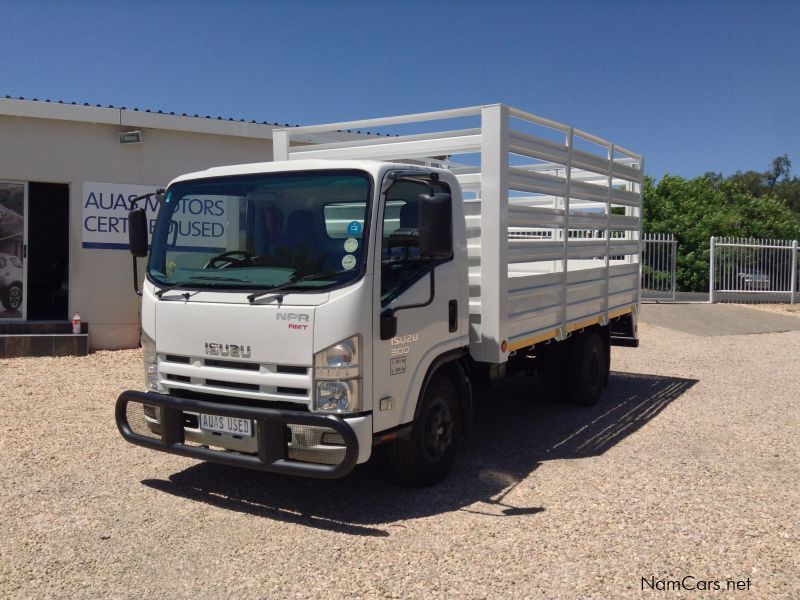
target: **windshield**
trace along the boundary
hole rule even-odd
[[[236,176],[180,182],[168,188],[153,229],[149,276],[157,285],[236,290],[263,290],[296,282],[291,288],[320,291],[352,281],[360,276],[366,255],[362,238],[368,214],[371,178],[365,172],[339,170]]]

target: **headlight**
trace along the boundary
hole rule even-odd
[[[356,380],[341,381],[337,380],[335,381],[319,381],[316,385],[316,410],[325,412],[344,413],[356,412],[360,406],[359,389],[360,385],[360,381]]]
[[[155,341],[142,330],[141,337],[141,342],[144,366],[145,384],[146,389],[152,391],[160,391],[159,380],[158,359],[156,349]]]
[[[354,336],[332,345],[315,354],[314,361],[314,370],[315,388],[313,410],[321,412],[342,413],[351,413],[361,411],[360,336]]]
[[[347,379],[357,378],[361,376],[360,369],[360,336],[353,336],[328,347],[315,354],[314,360],[315,370],[315,380]]]
[[[355,348],[352,340],[346,340],[328,348],[323,351],[323,362],[330,368],[350,367],[353,363],[355,356]]]

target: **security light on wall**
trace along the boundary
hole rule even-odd
[[[135,130],[136,131],[120,132],[118,134],[119,144],[136,144],[141,143],[141,131]]]

